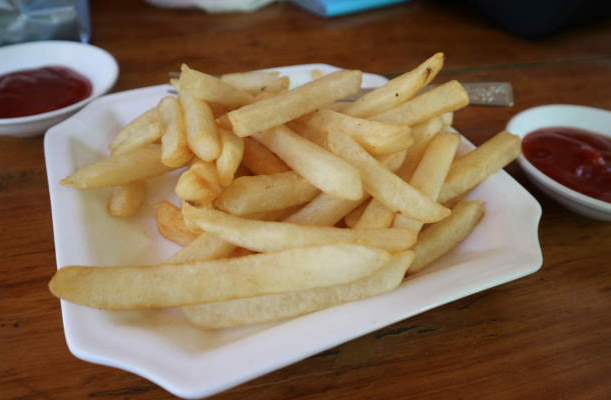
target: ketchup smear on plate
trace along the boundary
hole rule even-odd
[[[525,158],[541,171],[558,182],[570,188],[588,196],[611,203],[611,138],[581,129],[565,127],[550,127],[534,131],[525,136],[522,142],[522,151]]]
[[[40,68],[16,71],[0,76],[0,118],[22,117],[52,111],[73,104],[90,96],[92,92],[92,84],[86,77],[67,67],[50,66]]]

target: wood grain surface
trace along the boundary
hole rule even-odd
[[[539,231],[544,260],[540,272],[471,296],[395,324],[229,390],[212,398],[221,399],[603,399],[611,399],[611,224],[584,219],[560,207],[530,184],[514,163],[506,169],[538,199],[544,209]],[[320,62],[377,73],[397,73],[411,68],[438,50],[447,55],[446,67],[437,80],[510,81],[514,86],[515,106],[510,108],[470,107],[457,113],[454,126],[477,145],[502,129],[514,113],[540,104],[569,103],[611,109],[611,26],[607,20],[571,28],[539,41],[526,41],[508,34],[461,3],[414,0],[410,3],[333,19],[322,19],[287,3],[271,5],[254,13],[210,15],[200,11],[156,9],[140,1],[92,2],[93,44],[107,49],[120,63],[120,76],[114,92],[167,82],[167,72],[178,70],[182,62],[214,74],[293,64]],[[56,269],[49,199],[44,162],[42,137],[21,139],[0,136],[0,399],[165,399],[173,396],[145,379],[117,369],[87,363],[72,356],[65,343],[58,300],[49,293],[46,285]]]

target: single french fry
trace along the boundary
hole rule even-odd
[[[242,160],[242,164],[252,172],[258,175],[274,174],[291,170],[284,162],[262,144],[251,138],[244,138],[244,151]]]
[[[205,232],[201,232],[190,242],[165,261],[165,263],[184,263],[220,259],[228,257],[236,248],[236,246],[223,240],[217,236],[213,234]]]
[[[468,105],[469,101],[468,95],[462,86],[458,81],[450,81],[411,99],[411,100],[387,111],[383,113],[374,115],[371,118],[376,121],[399,124],[415,125],[424,122],[433,117],[438,116],[444,113],[457,110]]]
[[[146,183],[143,181],[135,181],[130,183],[113,188],[113,189],[107,208],[109,215],[121,217],[129,217],[136,214],[144,203],[146,196]]]
[[[371,154],[375,156],[383,155],[398,152],[406,149],[412,144],[413,140],[411,136],[410,129],[407,125],[388,124],[354,117],[326,109],[321,109],[315,113],[305,121],[306,125],[312,128],[325,133],[333,132],[345,134],[351,136]]]
[[[508,132],[502,131],[481,145],[476,149],[464,156],[455,160],[451,167],[443,187],[439,195],[439,202],[444,203],[470,190],[480,183],[489,176],[504,167],[512,161],[519,155],[521,150],[519,137]]]
[[[220,183],[216,171],[215,165],[198,159],[192,163],[191,167],[182,173],[178,180],[174,190],[176,194],[181,200],[197,206],[205,206],[209,204],[220,195],[221,191]]]
[[[361,178],[357,169],[339,157],[309,141],[285,126],[281,126],[253,135],[253,138],[260,142],[273,152],[288,165],[312,184],[324,192],[337,197],[350,200],[356,200],[361,198],[363,194]]]
[[[424,151],[432,138],[442,129],[443,125],[441,119],[437,117],[434,117],[425,122],[412,127],[412,134],[414,141],[412,145],[406,150],[406,154],[404,162],[397,170],[396,172],[399,177],[408,182],[417,166]]]
[[[138,148],[141,148],[153,143],[157,142],[161,137],[163,133],[161,125],[158,121],[150,124],[143,128],[139,135],[133,135],[128,138],[117,147],[113,152],[113,153],[117,154],[126,153],[134,150]]]
[[[453,209],[451,215],[447,218],[435,224],[430,225],[420,233],[417,243],[412,249],[416,255],[407,274],[413,274],[420,271],[425,267],[445,254],[460,244],[473,230],[484,214],[485,210],[484,203],[478,200],[469,202],[463,201],[456,205]]]
[[[144,147],[159,140],[164,132],[156,108],[146,112],[138,117],[124,128],[119,134],[115,140],[121,138],[118,143],[112,142],[110,146],[111,150],[115,154],[127,153],[136,149]]]
[[[193,96],[187,90],[180,93],[178,98],[183,111],[185,124],[187,142],[190,149],[196,154],[198,158],[204,161],[212,161],[218,158],[221,153],[221,143],[212,111],[206,102]]]
[[[169,84],[176,90],[176,92],[180,93],[180,80],[177,78],[170,78]]]
[[[277,92],[288,89],[291,80],[287,76],[281,77],[279,76],[279,72],[271,71],[251,71],[249,72],[233,73],[225,74],[220,77],[221,81],[225,82],[240,90],[248,92],[253,95],[256,95],[262,92]]]
[[[435,136],[430,142],[423,154],[417,167],[409,182],[412,186],[431,199],[436,200],[447,175],[454,158],[460,139],[460,135],[454,132],[442,131]]]
[[[441,119],[443,127],[445,128],[451,126],[453,122],[454,113],[452,111],[444,113],[438,116]]]
[[[186,64],[181,65],[180,86],[181,91],[188,91],[192,96],[208,102],[219,104],[232,108],[238,107],[253,102],[253,97],[250,93],[237,89],[231,85],[215,77],[189,68]]]
[[[218,302],[201,305],[183,307],[182,309],[190,322],[197,326],[208,329],[214,329],[275,321],[313,312],[348,302],[375,296],[395,289],[401,282],[413,259],[413,251],[404,251],[393,256],[389,262],[368,276],[353,282],[345,284],[294,292]]]
[[[161,138],[161,150],[162,148],[161,160],[164,164],[170,167],[178,168],[184,165],[192,158],[193,154],[188,145],[184,121],[183,113],[178,101],[175,97],[165,96],[159,103],[157,108],[163,129],[163,134]]]
[[[164,174],[174,169],[165,165],[161,161],[161,147],[158,145],[150,145],[146,147],[137,149],[129,153],[117,154],[113,154],[109,157],[80,168],[64,179],[60,182],[63,186],[82,189],[115,186],[119,186],[140,180],[144,180]]]
[[[341,284],[355,281],[369,275],[389,261],[391,256],[386,251],[358,245],[339,244],[295,249],[267,254],[259,254],[238,258],[149,266],[90,267],[69,266],[59,269],[49,283],[49,288],[54,295],[73,303],[101,309],[116,310],[168,307],[196,304],[291,291]]]
[[[305,206],[285,219],[286,222],[302,225],[323,226],[333,226],[348,214],[356,208],[364,201],[371,197],[367,194],[362,198],[355,200],[347,200],[338,198],[324,193],[322,193],[317,196]]]
[[[435,222],[441,220],[449,214],[449,210],[424,196],[392,172],[384,167],[351,138],[345,135],[329,133],[329,145],[334,152],[357,168],[361,174],[365,190],[392,211],[399,212],[411,218],[424,222]]]
[[[224,190],[216,200],[215,204],[218,208],[231,214],[240,216],[276,210],[281,210],[308,202],[321,192],[293,170],[283,173],[242,177],[235,180]]]
[[[222,150],[219,157],[216,161],[216,165],[221,186],[228,187],[234,179],[234,176],[241,162],[244,151],[244,144],[243,139],[230,132],[223,129],[219,129],[219,132],[222,145]]]
[[[152,136],[146,132],[151,129],[156,130],[159,126],[159,117],[155,107],[141,114],[124,127],[115,137],[108,146],[113,152],[120,147],[122,143],[133,137],[143,136],[147,137]]]
[[[460,140],[460,135],[454,132],[442,131],[435,136],[431,141],[424,152],[418,165],[409,182],[418,191],[432,200],[437,200],[440,191],[443,185],[453,160]],[[394,227],[408,228],[417,234],[422,229],[423,223],[408,218],[403,215],[397,215],[393,224]]]
[[[314,246],[323,244],[344,243],[357,243],[384,249],[393,252],[404,250],[410,247],[415,241],[415,236],[407,230],[402,229],[354,230],[341,228],[299,225],[285,222],[271,222],[250,220],[208,208],[196,208],[185,205],[182,210],[185,218],[196,224],[203,230],[214,234],[231,243],[254,251],[265,252],[279,251],[287,248]]]
[[[198,237],[198,234],[192,232],[186,229],[181,210],[165,200],[156,205],[156,222],[159,233],[165,238],[182,246],[186,246]]]
[[[384,85],[368,93],[347,106],[342,111],[343,113],[354,116],[365,118],[382,113],[403,103],[410,99],[419,91],[431,82],[435,77],[443,65],[444,57],[443,53],[436,53],[412,71],[407,72],[391,80]]]
[[[235,133],[239,136],[244,137],[260,131],[278,126],[315,110],[325,105],[355,93],[360,89],[362,75],[360,71],[346,70],[340,70],[295,88],[279,94],[275,97],[259,101],[229,112],[227,116]]]

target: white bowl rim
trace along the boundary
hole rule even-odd
[[[78,102],[69,105],[55,110],[26,116],[6,118],[0,118],[0,125],[10,125],[28,123],[49,119],[59,116],[65,113],[69,113],[82,107],[93,99],[105,93],[113,86],[117,79],[119,72],[119,67],[115,58],[107,51],[99,47],[89,44],[73,41],[51,40],[45,40],[43,41],[38,41],[15,44],[1,47],[0,52],[18,47],[34,47],[50,45],[72,46],[79,49],[86,48],[97,52],[107,58],[111,65],[109,72],[110,77],[107,82],[104,82],[97,94],[93,92],[87,97]],[[89,76],[85,76],[90,80],[93,79]]]
[[[535,178],[537,182],[546,186],[552,191],[573,201],[606,213],[611,214],[611,203],[597,199],[579,192],[555,180],[544,173],[535,166],[521,153],[517,160],[526,173],[531,175]],[[580,105],[564,104],[551,104],[547,105],[537,106],[523,110],[510,119],[505,129],[523,138],[529,133],[542,128],[562,126],[567,126],[566,124],[548,124],[534,128],[528,132],[522,133],[515,133],[511,130],[512,124],[515,124],[518,119],[524,117],[524,115],[556,107],[561,108],[572,108],[580,111],[589,112],[595,112],[608,115],[611,120],[611,111],[599,108]],[[577,124],[568,126],[580,129],[589,130],[588,128]],[[611,138],[611,135],[603,132],[591,132],[607,137]]]

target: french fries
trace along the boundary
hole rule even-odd
[[[165,261],[167,263],[182,263],[220,259],[227,258],[236,250],[236,246],[223,240],[217,236],[213,234],[205,232],[201,232],[194,239]]]
[[[122,129],[109,144],[109,148],[115,153],[124,143],[135,141],[138,137],[143,136],[147,137],[151,136],[149,133],[142,133],[150,130],[154,132],[152,136],[156,136],[159,138],[161,134],[161,130],[159,118],[156,108],[153,108],[138,116]]]
[[[302,225],[327,226],[332,226],[334,225],[357,207],[364,201],[371,196],[367,195],[356,200],[348,200],[335,197],[325,193],[321,193],[305,206],[301,209],[290,216],[284,221]]]
[[[221,192],[220,182],[214,165],[200,160],[195,160],[192,164],[190,168],[181,174],[176,185],[175,192],[181,200],[201,207],[206,206],[216,199]]]
[[[219,129],[220,137],[222,145],[222,150],[216,162],[216,165],[221,186],[226,187],[230,185],[241,162],[244,151],[244,144],[243,139],[235,135],[231,132],[223,129]]]
[[[415,125],[424,122],[433,117],[441,115],[448,112],[457,110],[468,105],[469,99],[467,94],[462,86],[456,81],[450,81],[412,99],[405,103],[380,114],[372,117],[376,121],[399,124]]]
[[[161,140],[161,160],[165,165],[175,168],[181,167],[189,161],[193,155],[193,153],[188,145],[182,109],[177,99],[168,95],[160,101],[157,108],[164,131]]]
[[[356,200],[363,196],[361,177],[358,170],[353,166],[330,152],[303,138],[285,126],[280,126],[264,132],[257,133],[252,137],[272,151],[290,167],[322,191],[336,197],[349,200]]]
[[[289,171],[276,174],[248,176],[236,179],[219,196],[215,203],[218,208],[231,214],[240,216],[276,210],[281,210],[308,202],[321,192],[294,171]]]
[[[361,174],[366,191],[391,210],[423,222],[436,222],[449,215],[449,210],[425,197],[415,189],[384,167],[353,140],[349,136],[331,133],[329,137],[329,145],[334,152],[357,168]]]
[[[279,92],[288,89],[290,81],[288,77],[280,77],[278,72],[253,71],[249,72],[223,74],[220,79],[225,82],[238,89],[248,92],[253,95],[257,95],[263,92]]]
[[[439,201],[443,203],[457,197],[471,189],[495,172],[507,165],[520,154],[520,141],[519,137],[508,132],[502,131],[468,154],[456,160],[451,167],[448,176],[439,196]]]
[[[454,159],[460,136],[450,130],[455,111],[469,103],[461,84],[452,81],[417,95],[437,75],[445,58],[439,52],[414,69],[351,103],[337,101],[360,90],[362,72],[345,70],[327,74],[289,91],[289,79],[273,72],[248,72],[222,75],[220,79],[182,65],[180,78],[172,81],[179,97],[167,96],[124,127],[110,144],[111,156],[79,169],[61,181],[64,186],[75,188],[114,187],[108,206],[108,215],[127,217],[134,215],[145,201],[147,180],[177,169],[174,191],[180,200],[180,208],[164,200],[156,205],[155,216],[159,235],[183,247],[164,262],[149,266],[90,267],[72,266],[59,269],[48,286],[54,295],[78,304],[108,310],[179,307],[195,326],[213,329],[280,320],[384,293],[398,287],[406,275],[418,272],[464,241],[485,213],[482,201],[460,201],[462,196],[519,154],[519,139],[504,131],[464,157]]]
[[[180,86],[180,91],[186,91],[195,97],[214,104],[218,104],[232,108],[251,103],[254,99],[250,93],[237,89],[228,83],[210,75],[191,69],[185,64],[181,65]]]
[[[468,202],[464,201],[459,203],[453,208],[453,212],[449,217],[438,223],[431,225],[420,234],[418,242],[413,248],[415,256],[408,274],[413,274],[419,271],[458,245],[468,236],[485,213],[484,203],[480,201],[474,201]]]
[[[186,137],[189,147],[197,156],[201,160],[210,162],[218,158],[221,152],[221,143],[212,112],[208,104],[204,101],[193,96],[187,90],[179,92],[179,99],[184,115],[186,133]]]
[[[342,70],[324,76],[319,79],[282,93],[277,96],[254,103],[230,112],[227,115],[234,132],[241,137],[249,136],[254,133],[278,126],[315,110],[325,105],[355,93],[360,89],[362,76],[361,71]]]
[[[440,191],[443,185],[458,146],[460,138],[457,133],[444,131],[437,134],[431,141],[424,152],[417,167],[409,181],[411,185],[424,195],[433,200],[437,200]],[[406,228],[410,229],[417,234],[423,226],[422,222],[409,219],[403,215],[397,215],[393,222],[393,226]]]
[[[180,209],[176,207],[167,201],[163,201],[156,206],[156,222],[159,233],[165,238],[182,246],[186,246],[195,240],[198,236],[197,234],[188,230],[185,225]]]
[[[413,70],[403,74],[380,87],[363,96],[341,111],[346,114],[358,117],[365,118],[382,113],[403,103],[410,99],[420,90],[430,83],[435,77],[443,65],[444,57],[443,53],[437,53]]]
[[[369,204],[370,200],[367,200],[362,203],[348,214],[344,217],[344,222],[347,227],[354,228],[363,214],[365,210]],[[393,215],[394,217],[394,212]]]
[[[144,203],[146,195],[146,185],[145,181],[135,181],[124,185],[115,187],[114,186],[108,206],[108,213],[113,216],[128,217],[135,215]]]
[[[435,117],[412,127],[412,134],[414,141],[412,145],[406,150],[406,154],[404,162],[398,169],[396,172],[398,176],[407,181],[409,180],[419,162],[423,152],[432,138],[442,129],[443,125],[441,118]]]
[[[377,156],[395,153],[406,149],[412,144],[413,140],[411,136],[409,126],[390,124],[353,117],[334,111],[322,109],[318,111],[304,123],[308,126],[327,134],[331,132],[344,134],[351,136],[371,154]]]
[[[332,227],[309,226],[293,224],[284,222],[270,222],[250,220],[238,217],[208,208],[197,208],[186,205],[183,208],[183,216],[205,231],[213,233],[225,240],[236,245],[255,251],[264,252],[272,252],[297,247],[303,247],[320,245],[326,243],[357,243],[379,248],[392,252],[404,250],[410,247],[415,241],[415,236],[410,231],[402,229],[376,229],[359,231]]]
[[[412,251],[406,251],[397,254],[385,265],[366,277],[350,283],[287,293],[247,298],[183,307],[183,311],[187,317],[194,325],[208,329],[224,328],[241,325],[269,322],[305,314],[344,303],[378,295],[394,289],[400,284],[414,256]]]
[[[90,267],[70,266],[59,269],[50,282],[49,287],[53,294],[74,303],[100,309],[119,310],[181,306],[268,294],[310,289],[316,287],[337,285],[355,281],[369,275],[389,261],[391,257],[386,251],[359,245],[337,244],[314,247],[290,249],[280,252],[227,259],[147,266]]]
[[[119,154],[128,152],[144,147],[157,141],[161,138],[163,132],[157,109],[153,109],[146,112],[124,128],[111,143],[110,147],[114,154]],[[117,138],[123,138],[117,145]]]
[[[246,168],[255,174],[260,175],[273,174],[291,170],[287,165],[272,152],[263,145],[252,138],[246,137],[248,138],[244,138],[244,149],[242,163]]]
[[[161,146],[157,145],[151,145],[146,147],[138,149],[128,153],[114,154],[107,158],[80,168],[70,175],[62,180],[61,184],[66,187],[82,189],[116,186],[127,184],[136,181],[149,179],[166,173],[174,169],[165,165],[161,162]]]

